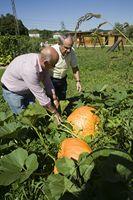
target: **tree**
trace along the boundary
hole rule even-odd
[[[133,38],[133,25],[129,25],[129,24],[130,23],[126,22],[122,24],[121,25],[118,21],[117,24],[116,22],[113,30],[114,33],[120,33],[115,29],[118,29],[123,33],[129,38]]]
[[[0,35],[15,35],[16,33],[16,24],[15,17],[12,15],[8,13],[8,14],[5,15],[7,16],[1,15],[0,18]],[[18,20],[19,34],[22,35],[28,35],[28,30],[23,24],[21,20]]]
[[[133,38],[133,25],[129,25],[126,29],[126,34],[128,38]]]
[[[124,32],[124,29],[123,24],[122,24],[118,22],[116,22],[114,26],[113,31],[115,33],[120,33],[116,30],[118,29],[122,32]]]
[[[53,37],[53,31],[47,30],[41,30],[40,32],[39,30],[40,36],[42,39],[48,39]]]

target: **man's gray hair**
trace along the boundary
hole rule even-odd
[[[41,57],[44,58],[46,59],[44,60],[50,61],[51,57],[51,53],[48,47],[44,47],[41,51]]]

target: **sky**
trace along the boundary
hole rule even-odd
[[[106,21],[110,22],[100,27],[105,30],[112,29],[112,25],[113,25],[117,22],[121,23],[128,22],[129,24],[133,24],[133,0],[13,0],[15,1],[17,17],[18,19],[22,20],[23,24],[29,29],[36,29],[36,28],[41,30],[45,29],[52,30],[61,30],[61,22],[63,22],[67,30],[74,31],[78,19],[88,13],[101,14],[101,18],[97,19],[93,18],[87,21],[82,22],[78,30],[87,31],[91,29],[95,28],[101,23]],[[13,14],[11,4],[11,0],[0,0],[0,15],[5,15],[8,13]]]

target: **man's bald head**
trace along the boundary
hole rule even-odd
[[[67,45],[71,45],[72,46],[74,42],[73,39],[73,37],[69,34],[65,34],[67,35],[61,35],[59,38],[59,44],[61,45],[65,45],[63,44],[67,43]]]
[[[42,60],[41,64],[43,67],[42,63],[42,61],[45,67],[46,65],[50,67],[48,68],[53,67],[54,67],[57,62],[58,62],[59,58],[59,56],[57,52],[53,47],[49,46],[47,47],[42,49],[41,52],[41,62]]]

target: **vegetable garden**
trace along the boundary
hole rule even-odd
[[[78,58],[81,75],[81,80],[84,91],[79,95],[75,89],[75,83],[70,70],[68,74],[68,85],[67,100],[61,102],[61,106],[63,121],[60,127],[53,123],[53,119],[38,104],[32,105],[20,115],[16,117],[13,116],[3,99],[1,89],[0,92],[0,187],[0,199],[3,200],[63,200],[71,199],[76,200],[80,199],[89,200],[116,200],[120,199],[125,200],[133,200],[133,55],[133,50],[129,47],[122,51],[118,51],[107,53],[107,49],[93,48],[80,48],[75,50]],[[82,106],[94,107],[92,114],[98,116],[98,124],[93,135],[88,134],[84,137],[80,134],[75,134],[72,124],[68,122],[67,117],[77,108]],[[68,154],[61,153],[62,147],[61,145],[63,141],[68,141],[63,143],[66,147]],[[79,142],[77,147],[74,140],[83,142],[81,145]],[[78,117],[75,122],[79,125],[80,121]],[[79,155],[76,157],[72,156],[79,151]],[[83,148],[82,153],[80,152],[78,146]],[[0,69],[0,76],[4,71]],[[56,173],[53,172],[56,166]],[[84,113],[86,116],[87,109]]]

